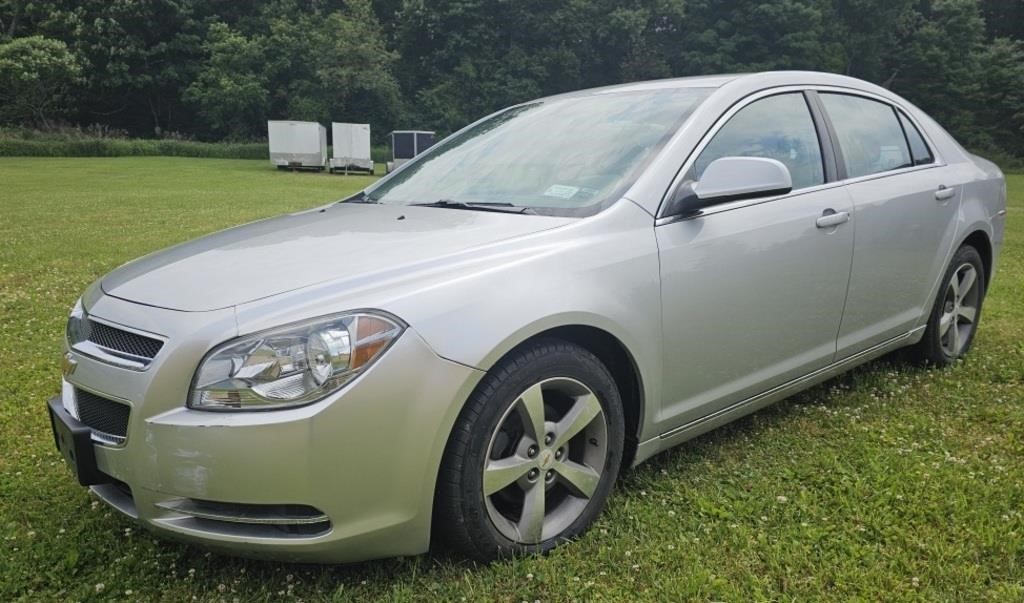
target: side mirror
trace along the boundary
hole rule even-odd
[[[677,189],[669,201],[665,216],[685,216],[694,215],[704,208],[718,203],[786,194],[792,190],[792,180],[788,168],[782,163],[774,159],[754,157],[723,157],[713,161],[704,171],[699,181],[685,184]]]

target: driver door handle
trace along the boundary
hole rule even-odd
[[[837,212],[833,209],[830,208],[823,211],[822,216],[816,219],[816,226],[819,228],[829,228],[834,227],[846,222],[850,219],[850,213],[846,211]]]

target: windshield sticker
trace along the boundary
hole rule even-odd
[[[563,199],[568,199],[573,197],[580,189],[577,187],[567,185],[555,184],[547,188],[543,194],[544,196],[555,197]]]

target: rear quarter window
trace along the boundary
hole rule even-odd
[[[902,111],[898,111],[898,116],[908,141],[913,163],[915,165],[926,165],[934,162],[934,156],[920,132],[916,127]]]

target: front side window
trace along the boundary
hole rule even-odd
[[[907,138],[910,148],[912,159],[914,165],[926,165],[934,162],[934,157],[919,131],[909,119],[901,112],[899,112],[899,119]]]
[[[722,157],[749,156],[775,159],[783,163],[790,171],[794,190],[822,184],[824,180],[822,154],[817,134],[810,111],[802,93],[787,93],[768,97],[755,101],[738,111],[714,136],[695,161],[692,176],[696,181],[711,162]]]
[[[384,204],[405,205],[437,203],[520,207],[532,213],[568,216],[590,215],[611,204],[632,184],[650,161],[712,89],[683,87],[619,92],[612,91],[542,100],[510,108],[435,146],[430,153],[368,191],[365,200]]]
[[[853,178],[913,166],[906,139],[894,109],[888,104],[858,96],[836,93],[820,93],[820,97],[831,120],[837,136],[848,178]]]

